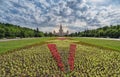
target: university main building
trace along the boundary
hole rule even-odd
[[[58,34],[55,30],[54,30],[53,34],[57,36],[61,36],[59,37],[65,36],[69,34],[69,33],[68,29],[67,32],[64,32],[61,24],[60,27]]]

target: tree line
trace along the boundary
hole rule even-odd
[[[22,27],[15,25],[7,23],[0,23],[0,38],[14,38],[19,37],[20,38],[33,37],[40,37],[44,36],[44,33],[40,31],[39,30],[38,28],[34,29],[26,28],[27,27]]]
[[[112,26],[107,26],[100,28],[91,30],[87,30],[80,32],[71,33],[69,36],[74,37],[99,37],[108,38],[106,37],[113,38],[120,38],[120,25],[110,25]]]

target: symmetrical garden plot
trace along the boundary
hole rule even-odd
[[[48,44],[48,48],[49,48],[53,58],[54,58],[57,63],[57,65],[61,70],[62,71],[66,71],[64,69],[64,65],[62,61],[61,55],[59,53],[57,49],[56,44]],[[67,65],[68,64],[70,68],[70,71],[73,71],[74,69],[74,59],[75,55],[76,45],[72,44],[71,43],[70,47],[68,61],[69,62],[65,64]]]
[[[120,53],[115,51],[105,50],[99,48],[93,47],[77,44],[77,49],[75,53],[74,66],[75,64],[74,70],[71,72],[65,73],[60,70],[57,66],[55,60],[53,59],[51,54],[46,44],[45,45],[33,47],[28,49],[25,49],[14,52],[8,54],[0,55],[0,77],[38,77],[67,77],[65,76],[72,77],[74,76],[79,77],[115,77],[119,77],[120,75]],[[64,41],[58,40],[52,40],[48,42],[54,42],[52,43],[56,44],[64,64],[65,64],[66,61],[68,61],[69,51],[69,47],[72,42],[76,42],[73,40],[62,40]]]

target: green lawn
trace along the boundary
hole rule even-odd
[[[111,49],[115,50],[120,51],[120,41],[116,40],[112,40],[102,39],[88,38],[86,37],[84,38],[74,38],[72,39],[77,40],[81,42],[87,43],[92,45],[96,45],[97,46]]]
[[[32,47],[31,48],[18,50],[15,52],[7,54],[1,55],[0,56],[0,77],[120,77],[120,53],[113,50],[99,49],[101,48],[93,47],[85,45],[78,44],[76,43],[77,47],[75,54],[74,69],[71,73],[70,70],[68,63],[69,49],[70,44],[72,44],[79,41],[80,40],[50,40],[46,42],[48,42],[56,44],[59,53],[60,53],[65,70],[66,68],[65,72],[60,71],[60,70],[57,66],[57,64],[51,54],[46,44],[41,45]]]
[[[0,54],[5,52],[10,51],[15,49],[20,48],[34,44],[39,43],[45,42],[46,41],[51,39],[53,38],[42,38],[44,37],[40,38],[26,39],[16,40],[8,41],[0,42]]]
[[[20,48],[34,44],[39,43],[40,43],[44,42],[50,39],[53,39],[51,38],[46,37],[48,38],[43,37],[45,38],[40,38],[26,39],[16,40],[8,41],[0,42],[0,54],[5,52],[14,50],[15,49]],[[120,51],[120,41],[114,40],[109,40],[101,39],[87,38],[71,38],[74,40],[81,41],[79,42],[87,43],[92,45],[96,45],[97,46],[111,49],[115,50]]]

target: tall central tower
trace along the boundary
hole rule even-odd
[[[63,36],[63,32],[62,25],[60,25],[59,34],[59,36]]]
[[[54,35],[62,37],[63,36],[65,36],[69,34],[69,33],[68,29],[67,32],[64,32],[62,25],[60,24],[59,28],[60,26],[59,31],[60,32],[56,32],[54,29],[53,33]]]

